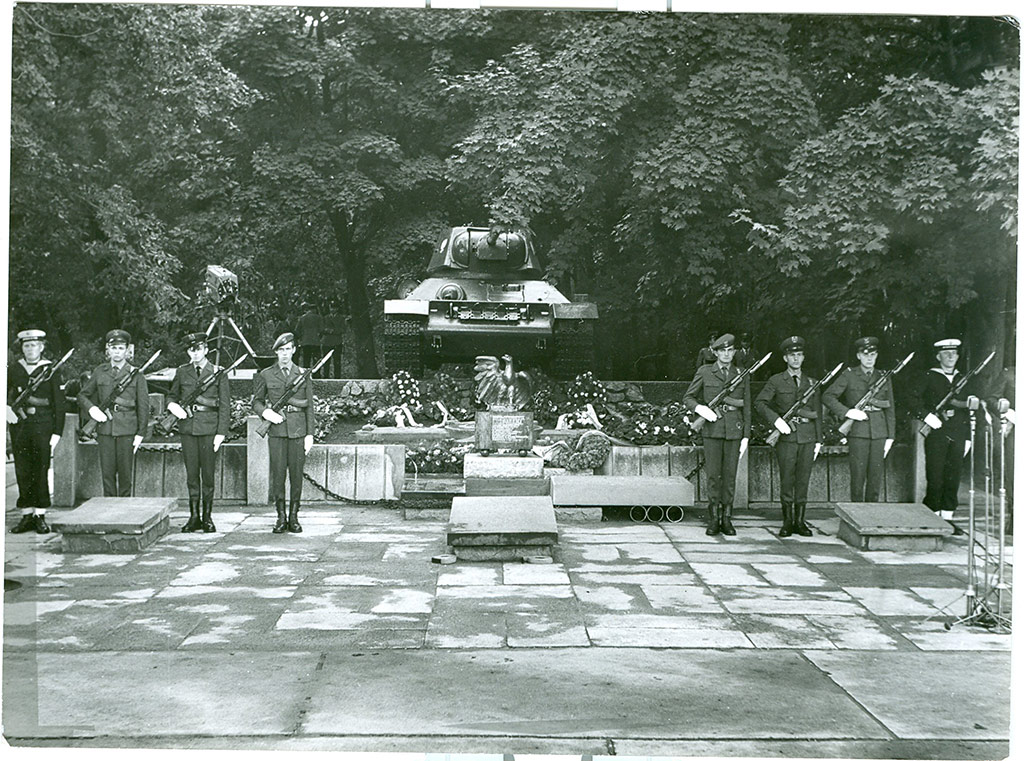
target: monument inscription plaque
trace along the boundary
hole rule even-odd
[[[532,411],[512,410],[493,409],[477,411],[475,418],[476,425],[475,442],[477,450],[484,453],[500,450],[510,450],[527,451],[532,448],[534,441],[534,420]]]

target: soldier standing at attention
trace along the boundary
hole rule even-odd
[[[179,420],[178,428],[186,471],[190,516],[181,531],[213,533],[216,529],[212,519],[215,455],[225,440],[230,424],[230,405],[229,382],[227,374],[222,374],[214,385],[201,395],[187,408],[181,406],[181,402],[192,395],[202,383],[221,369],[207,360],[207,336],[202,333],[190,333],[185,338],[189,361],[176,369],[167,407],[168,411]]]
[[[269,447],[270,495],[277,511],[277,521],[272,533],[302,532],[298,519],[302,488],[305,457],[312,445],[315,426],[313,403],[312,379],[307,376],[304,383],[278,412],[271,408],[283,394],[291,381],[306,371],[292,362],[295,351],[295,336],[287,332],[276,338],[273,347],[279,361],[257,374],[254,383],[253,411],[271,424],[268,441]],[[286,470],[290,487],[290,505],[287,515],[285,511],[285,484]]]
[[[934,411],[962,376],[956,369],[961,341],[957,339],[944,339],[934,343],[938,365],[927,372],[914,401],[915,413],[932,431],[924,440],[926,488],[923,504],[950,523],[957,534],[965,533],[952,522],[958,499],[963,460],[970,431],[970,413],[980,408],[979,396],[966,394],[966,389],[950,400],[937,415]]]
[[[746,448],[750,433],[750,392],[749,377],[745,379],[734,395],[725,397],[717,413],[706,405],[740,372],[734,365],[735,339],[732,334],[724,334],[714,341],[711,347],[716,356],[716,362],[699,367],[684,396],[684,404],[708,422],[702,429],[709,498],[707,535],[714,536],[720,532],[731,537],[737,533],[731,522],[738,459]]]
[[[859,367],[845,369],[823,394],[823,403],[838,417],[854,421],[848,436],[851,494],[851,502],[878,502],[883,475],[884,459],[894,442],[895,432],[895,410],[891,379],[861,411],[855,406],[867,392],[872,383],[877,379],[876,370],[879,342],[878,337],[868,336],[854,341]]]
[[[51,378],[40,385],[25,401],[17,412],[10,406],[29,385],[32,377],[45,372],[50,361],[42,358],[46,334],[43,330],[29,329],[17,333],[17,339],[23,356],[8,367],[7,386],[7,421],[11,439],[19,494],[17,504],[21,511],[20,522],[12,529],[12,533],[22,533],[33,530],[42,535],[50,532],[44,513],[51,503],[47,476],[51,454],[63,431],[65,412],[65,402],[58,369]]]
[[[821,446],[822,436],[820,395],[816,392],[807,405],[797,410],[788,423],[780,417],[817,381],[802,372],[805,342],[801,336],[793,336],[781,342],[780,351],[787,366],[786,370],[771,376],[756,400],[756,406],[761,415],[781,433],[775,448],[779,469],[783,525],[779,533],[779,537],[788,537],[794,532],[802,536],[811,536],[812,532],[805,522],[805,513],[809,480],[815,456]]]
[[[83,415],[87,414],[99,424],[97,432],[104,496],[131,497],[134,454],[143,441],[149,418],[149,403],[147,382],[143,375],[137,373],[128,385],[115,400],[111,407],[112,419],[97,405],[105,400],[117,384],[130,370],[126,357],[131,338],[127,331],[116,329],[106,333],[106,348],[109,361],[97,366],[79,394],[79,406]]]

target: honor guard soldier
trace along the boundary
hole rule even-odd
[[[802,536],[811,536],[812,532],[805,522],[805,513],[809,480],[814,460],[822,444],[821,399],[817,393],[787,421],[781,418],[816,381],[802,372],[805,342],[801,336],[792,336],[781,342],[780,351],[787,366],[786,370],[771,376],[757,397],[755,405],[759,412],[780,434],[775,450],[779,468],[783,525],[779,533],[779,537],[789,537],[794,532]]]
[[[933,343],[939,367],[932,367],[926,374],[914,400],[915,412],[931,430],[924,442],[926,487],[923,503],[942,518],[952,523],[957,504],[963,460],[966,454],[966,443],[970,434],[970,414],[981,407],[979,397],[968,392],[973,381],[968,381],[966,388],[949,400],[937,415],[934,411],[962,376],[956,368],[961,342],[954,338],[941,340]],[[954,532],[962,534],[962,529],[953,524]]]
[[[887,381],[871,401],[860,410],[856,407],[880,372],[875,367],[877,361],[879,341],[875,336],[858,338],[854,343],[859,366],[845,369],[823,394],[823,402],[837,417],[850,419],[853,423],[848,435],[851,493],[851,502],[878,502],[883,475],[884,459],[894,442],[895,432],[895,408],[891,380]]]
[[[706,405],[740,372],[733,363],[736,348],[734,335],[725,333],[710,345],[716,356],[716,361],[698,368],[684,396],[684,404],[707,421],[702,430],[709,498],[707,535],[714,536],[720,532],[731,537],[737,533],[731,521],[738,460],[748,444],[750,431],[750,393],[749,378],[745,378],[733,396],[726,396],[717,413]]]
[[[15,409],[11,405],[29,386],[32,379],[46,372],[50,361],[42,358],[46,334],[40,329],[21,330],[16,336],[23,356],[8,367],[7,384],[7,421],[10,434],[19,494],[17,504],[21,511],[20,522],[11,530],[14,534],[33,530],[42,535],[50,532],[44,514],[51,503],[47,475],[52,451],[59,439],[64,426],[65,402],[58,369]]]
[[[167,410],[178,419],[178,429],[186,471],[190,515],[181,532],[194,532],[200,530],[209,534],[216,530],[212,517],[214,485],[215,454],[224,442],[230,426],[230,396],[228,375],[224,372],[204,394],[196,396],[199,387],[222,369],[207,360],[207,336],[202,333],[192,333],[185,336],[185,340],[189,361],[177,368],[170,392]]]
[[[83,416],[88,415],[99,424],[97,432],[104,496],[130,497],[132,489],[133,458],[146,433],[149,417],[149,402],[147,382],[142,373],[137,373],[111,406],[112,419],[97,405],[108,397],[118,383],[130,370],[126,357],[131,338],[127,331],[116,329],[107,332],[105,342],[109,361],[96,367],[79,393],[79,405]]]
[[[306,371],[292,362],[296,350],[294,334],[287,332],[280,335],[272,345],[279,361],[256,375],[254,383],[253,409],[255,413],[271,424],[269,435],[270,494],[277,513],[277,522],[273,529],[273,533],[302,532],[298,519],[302,488],[305,457],[312,445],[315,427],[312,381],[307,375],[303,384],[277,411],[271,407],[280,400],[290,383]],[[286,469],[290,487],[290,503],[287,515],[285,511],[285,483]]]

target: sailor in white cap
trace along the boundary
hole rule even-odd
[[[44,535],[50,531],[45,519],[46,509],[51,505],[47,474],[53,449],[59,440],[63,428],[66,406],[58,368],[48,380],[40,384],[16,409],[12,406],[24,390],[28,389],[33,378],[47,372],[46,367],[52,363],[41,356],[45,346],[46,333],[38,329],[28,329],[17,333],[17,339],[22,357],[8,366],[7,383],[7,422],[10,433],[19,495],[16,503],[22,514],[19,523],[12,529],[12,533],[22,533],[32,530]]]
[[[945,338],[934,343],[938,365],[929,369],[918,388],[914,403],[916,414],[933,431],[924,441],[926,486],[924,504],[945,520],[952,522],[957,505],[962,466],[966,452],[966,445],[970,432],[970,414],[979,408],[979,397],[970,392],[972,382],[940,410],[936,409],[963,375],[956,369],[962,341],[955,338]],[[955,533],[962,533],[961,529],[953,524]]]

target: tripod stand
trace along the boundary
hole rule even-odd
[[[223,366],[233,361],[238,355],[238,343],[242,346],[249,356],[255,358],[255,352],[245,338],[240,329],[227,310],[219,306],[217,312],[205,332],[209,339],[216,328],[216,335],[212,338],[215,344],[213,352],[213,360],[215,364]],[[225,324],[233,330],[234,335],[227,335],[225,329]],[[222,352],[225,357],[222,362]]]
[[[992,418],[985,409],[987,425],[984,434],[985,499],[983,544],[978,542],[975,502],[975,447],[977,420],[973,410],[970,415],[970,448],[971,452],[969,502],[967,584],[965,596],[967,604],[966,615],[944,625],[947,630],[958,624],[984,627],[1002,633],[1009,633],[1011,628],[1010,618],[1003,613],[1003,594],[1010,589],[1004,578],[1005,531],[1005,433],[1001,431],[999,438],[999,471],[998,540],[997,551],[994,557],[995,584],[992,577],[993,557],[991,546],[993,443]],[[980,543],[982,575],[979,580],[977,550]]]

